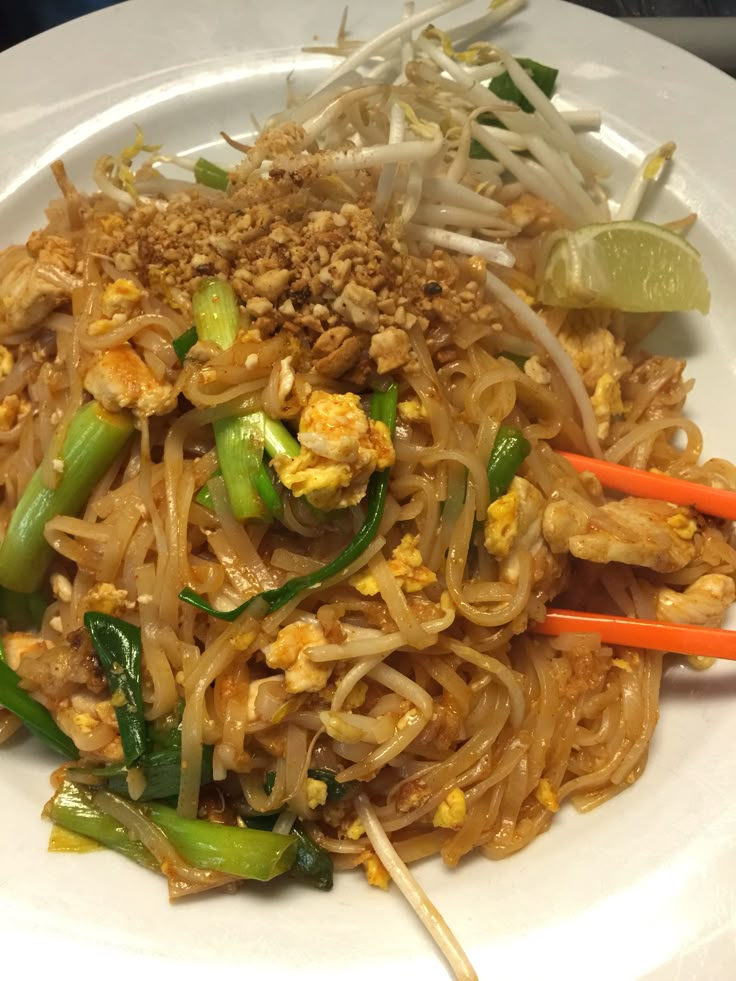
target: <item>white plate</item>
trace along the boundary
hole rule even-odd
[[[472,860],[453,873],[430,861],[417,868],[419,877],[471,954],[482,978],[596,977],[600,981],[631,978],[724,978],[734,976],[733,918],[736,895],[735,672],[721,665],[703,676],[674,666],[664,682],[663,713],[645,775],[636,786],[586,818],[565,810],[550,832],[516,857],[501,863]],[[329,896],[282,885],[168,906],[162,882],[113,854],[66,856],[46,854],[48,826],[38,818],[54,761],[29,741],[1,753],[3,786],[0,820],[0,948],[4,965],[21,964],[34,977],[45,968],[57,978],[95,974],[185,979],[221,969],[264,980],[291,977],[314,981],[349,973],[351,979],[398,978],[410,970],[425,981],[447,977],[446,968],[398,895],[367,888],[360,873],[340,878]],[[251,131],[250,112],[263,119],[284,101],[286,74],[294,68],[299,83],[332,65],[332,58],[299,53],[314,35],[332,40],[344,2],[133,0],[58,29],[0,55],[0,246],[17,240],[42,223],[42,207],[55,190],[45,167],[62,154],[73,178],[85,186],[96,154],[128,143],[134,121],[144,125],[148,139],[180,152],[204,147],[214,159],[226,159],[217,135],[221,128],[236,136]],[[573,107],[601,107],[606,113],[601,138],[620,178],[655,145],[672,138],[680,145],[667,192],[657,194],[652,214],[670,217],[695,209],[702,217],[691,239],[704,253],[715,300],[710,318],[671,318],[657,345],[687,358],[697,382],[691,410],[706,431],[706,452],[736,458],[736,440],[730,415],[736,360],[736,339],[732,332],[736,262],[736,201],[732,183],[736,141],[733,126],[734,82],[676,48],[583,9],[550,0],[536,0],[531,9],[502,31],[501,44],[561,68],[560,98]],[[400,4],[379,0],[351,6],[350,28],[363,39],[396,17]]]

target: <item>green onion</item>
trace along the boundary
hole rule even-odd
[[[292,834],[296,836],[298,843],[296,858],[289,874],[293,878],[305,884],[313,886],[321,890],[328,890],[332,888],[334,867],[330,854],[310,838],[304,830],[298,819],[292,827]],[[271,831],[275,824],[280,812],[272,812],[267,814],[249,815],[246,819],[248,828],[256,830]],[[266,775],[267,781],[269,776],[275,778],[275,774],[270,772]],[[268,794],[273,786],[273,780],[270,787]]]
[[[534,108],[512,80],[507,71],[491,80],[488,85],[489,90],[497,97],[517,105],[526,113],[534,113]],[[518,63],[527,73],[535,84],[548,98],[552,96],[558,75],[558,70],[527,58],[517,58]]]
[[[175,799],[179,795],[181,775],[181,726],[185,700],[181,699],[167,716],[146,724],[146,743],[149,748],[147,752],[137,760],[135,767],[145,777],[145,789],[137,799],[141,801]],[[128,780],[129,768],[122,762],[98,767],[70,768],[68,772],[71,779],[87,783],[89,777],[102,778],[108,790],[125,797],[129,797]],[[208,784],[213,778],[213,746],[206,744],[203,748],[200,785]]]
[[[294,863],[298,847],[296,837],[271,832],[216,824],[202,820],[179,817],[174,808],[157,803],[149,803],[141,809],[164,833],[179,854],[189,863],[198,868],[221,872],[248,879],[267,881],[289,870]]]
[[[205,158],[201,157],[195,162],[194,173],[196,182],[214,189],[221,190],[227,190],[229,183],[229,176],[227,171]]]
[[[176,354],[179,361],[183,363],[187,355],[198,339],[196,327],[192,326],[186,330],[180,335],[172,340],[172,346]]]
[[[137,800],[142,801],[176,799],[179,795],[181,776],[181,747],[152,750],[141,757],[136,764],[136,769],[141,771],[145,779],[145,788]],[[128,778],[129,769],[124,763],[117,763],[95,768],[73,768],[68,771],[70,778],[86,783],[89,777],[102,778],[105,782],[106,789],[123,797],[129,797]],[[213,778],[212,760],[213,756],[213,747],[206,744],[203,748],[200,785],[210,783]]]
[[[529,357],[511,352],[503,351],[497,356],[500,358],[504,358],[515,364],[522,372]]]
[[[93,489],[125,446],[134,430],[134,421],[130,412],[110,413],[93,401],[81,407],[72,421],[60,455],[63,471],[58,486],[52,489],[45,485],[41,466],[34,473],[14,511],[0,549],[0,586],[26,594],[37,590],[42,583],[54,553],[43,534],[48,521],[59,515],[76,515],[83,509]]]
[[[301,445],[281,421],[271,419],[262,412],[249,414],[263,430],[263,442],[265,450],[271,457],[281,454],[287,455],[293,458],[299,455]],[[253,485],[271,514],[280,518],[283,513],[283,504],[274,485],[273,477],[262,459],[258,469],[252,477]],[[210,488],[206,483],[195,496],[196,502],[212,510],[214,505]],[[211,477],[222,477],[222,470],[218,467]]]
[[[196,868],[217,871],[243,878],[267,881],[289,870],[295,862],[298,846],[297,836],[218,825],[206,821],[180,818],[173,808],[160,804],[149,804],[135,808],[159,827],[182,858]],[[154,856],[140,843],[131,839],[125,829],[113,818],[103,813],[93,802],[93,795],[66,779],[50,802],[46,812],[54,823],[98,842],[151,869],[162,871]]]
[[[307,774],[309,778],[324,782],[327,786],[327,800],[332,801],[342,800],[356,792],[359,788],[359,781],[337,782],[337,771],[321,768],[309,768]],[[272,791],[275,783],[275,771],[268,771],[264,778],[264,792],[269,795]]]
[[[298,846],[294,863],[289,874],[296,880],[326,891],[331,889],[333,885],[333,862],[329,853],[310,838],[297,820],[292,829],[292,834],[298,839]]]
[[[58,726],[46,708],[37,701],[27,692],[20,688],[20,677],[5,663],[4,654],[0,659],[0,705],[12,712],[23,722],[30,731],[52,749],[68,759],[78,759],[79,753],[74,743]]]
[[[512,80],[507,71],[491,80],[488,84],[489,90],[498,97],[519,106],[526,113],[532,113],[534,108]],[[544,65],[527,58],[517,58],[518,63],[530,76],[535,83],[548,98],[552,96],[559,70]],[[472,140],[469,156],[474,159],[495,159],[478,141]],[[505,125],[492,114],[482,114],[477,121],[482,124],[505,129]]]
[[[152,870],[161,871],[159,864],[151,853],[139,842],[132,839],[124,828],[113,818],[105,814],[92,804],[92,794],[69,780],[65,780],[47,806],[46,813],[54,823],[68,830],[85,836]]]
[[[0,619],[5,620],[9,631],[22,631],[30,629],[39,630],[42,624],[43,618],[48,602],[40,592],[20,593],[0,587]]]
[[[140,628],[123,620],[107,614],[92,611],[85,614],[84,622],[106,676],[117,718],[125,761],[128,766],[132,765],[146,752],[146,732],[142,691],[142,644]]]
[[[376,536],[383,515],[389,482],[390,469],[372,473],[368,486],[366,514],[363,524],[352,542],[332,561],[313,573],[288,580],[282,587],[261,592],[230,612],[217,611],[192,589],[188,587],[180,592],[179,598],[217,618],[231,622],[235,620],[256,602],[260,617],[279,609],[300,593],[318,588],[322,583],[351,565],[366,549]],[[394,383],[384,392],[374,392],[371,402],[371,416],[374,420],[384,422],[392,435],[395,425],[398,397],[398,387]]]
[[[216,421],[213,425],[220,467],[234,516],[239,520],[267,517],[267,511],[254,485],[254,478],[262,460],[264,436],[263,413],[253,413],[240,417],[231,417]],[[238,333],[240,314],[235,294],[229,283],[216,279],[208,279],[203,281],[195,293],[192,301],[197,334],[200,339],[214,342],[224,350],[231,347]]]
[[[300,445],[298,441],[280,420],[274,420],[262,413],[263,417],[264,443],[266,451],[271,457],[281,454],[294,458],[300,454]]]
[[[530,452],[531,446],[520,430],[509,426],[501,426],[496,436],[487,469],[491,501],[495,500],[506,492],[519,468]]]

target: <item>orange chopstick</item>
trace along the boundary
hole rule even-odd
[[[600,635],[602,643],[637,647],[687,655],[695,655],[736,661],[736,631],[689,625],[683,625],[609,615],[595,614],[586,612],[548,609],[545,620],[530,626],[530,632],[552,636],[557,636],[569,633],[594,633]]]
[[[590,471],[596,476],[604,487],[634,496],[667,501],[678,505],[693,506],[703,513],[730,520],[736,520],[736,492],[715,488],[669,476],[654,473],[572,453],[562,452],[562,456],[579,472]]]

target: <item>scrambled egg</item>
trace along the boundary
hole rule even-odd
[[[697,531],[697,523],[686,511],[679,511],[667,520],[667,524],[674,532],[679,537],[685,541],[691,541]]]
[[[20,420],[26,416],[31,409],[31,405],[30,401],[24,397],[20,397],[16,394],[11,394],[2,399],[0,403],[0,432],[10,432]]]
[[[509,555],[518,532],[519,502],[519,496],[517,490],[511,490],[489,504],[485,526],[485,546],[489,553],[503,559]]]
[[[433,827],[442,828],[457,830],[464,824],[466,817],[466,801],[464,792],[458,787],[454,787],[438,807],[433,817]]]
[[[582,313],[589,314],[589,311],[583,311],[577,318],[570,313],[558,333],[558,339],[571,358],[577,371],[582,377],[588,391],[593,393],[600,378],[607,373],[612,374],[614,368],[623,351],[624,343],[616,338],[607,328],[583,318]]]
[[[165,414],[172,410],[176,402],[176,393],[171,385],[157,380],[148,366],[129,344],[125,344],[97,353],[84,379],[84,388],[110,412],[130,407],[136,415],[144,417]]]
[[[398,402],[398,412],[401,419],[407,423],[417,423],[426,421],[428,417],[426,409],[422,403],[417,398]]]
[[[346,837],[351,840],[357,840],[365,835],[365,830],[363,825],[359,818],[357,818],[348,825],[345,831]]]
[[[404,591],[410,593],[417,592],[437,581],[436,574],[423,564],[422,556],[417,546],[419,539],[418,535],[407,534],[403,536],[400,543],[394,550],[391,558],[387,564],[392,574]],[[376,595],[379,591],[379,586],[374,576],[370,572],[361,571],[350,578],[349,582],[362,594],[368,596]]]
[[[90,323],[88,330],[90,335],[95,336],[106,333],[120,324],[124,323],[140,312],[140,301],[147,294],[130,280],[118,279],[106,287],[102,296],[102,317]]]
[[[612,417],[624,413],[620,384],[609,372],[605,372],[597,380],[594,392],[591,397],[591,402],[597,423],[597,434],[600,439],[605,439],[609,434]]]
[[[551,783],[548,779],[544,778],[540,780],[535,790],[535,796],[541,805],[550,812],[555,813],[559,810],[559,801],[555,790]]]
[[[358,396],[352,393],[336,394],[313,392],[301,416],[298,438],[301,445],[301,452],[295,459],[281,454],[273,458],[272,464],[282,483],[298,497],[305,496],[313,506],[325,510],[349,507],[359,502],[365,495],[369,478],[374,471],[385,469],[393,464],[395,455],[389,432],[384,423],[368,419],[360,404]]]
[[[327,784],[323,781],[308,777],[306,783],[306,788],[307,804],[310,809],[314,809],[326,803],[327,797]]]
[[[326,638],[319,624],[311,622],[297,621],[282,628],[273,643],[264,648],[264,652],[267,664],[272,668],[285,670],[285,690],[293,694],[303,692],[316,692],[325,687],[334,666],[330,663],[320,664],[312,661],[307,650],[311,647],[326,643]]]
[[[95,585],[88,591],[82,603],[87,610],[100,612],[111,615],[117,615],[125,609],[129,593],[124,589],[117,588],[111,583],[103,582]]]
[[[14,364],[14,357],[8,348],[3,345],[0,345],[0,381],[10,374]]]
[[[366,852],[365,857],[362,862],[368,883],[373,886],[387,891],[390,881],[390,875],[374,852]]]
[[[485,526],[485,545],[490,554],[501,559],[508,558],[516,548],[530,549],[539,535],[540,515],[545,501],[538,489],[526,479],[518,476],[513,478],[508,492],[489,505]]]

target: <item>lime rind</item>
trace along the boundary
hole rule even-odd
[[[607,308],[639,313],[698,310],[706,314],[710,304],[710,294],[700,255],[692,245],[670,230],[648,222],[626,221],[584,226],[574,231],[556,234],[556,241],[548,251],[542,269],[538,297],[544,304],[572,308]]]

